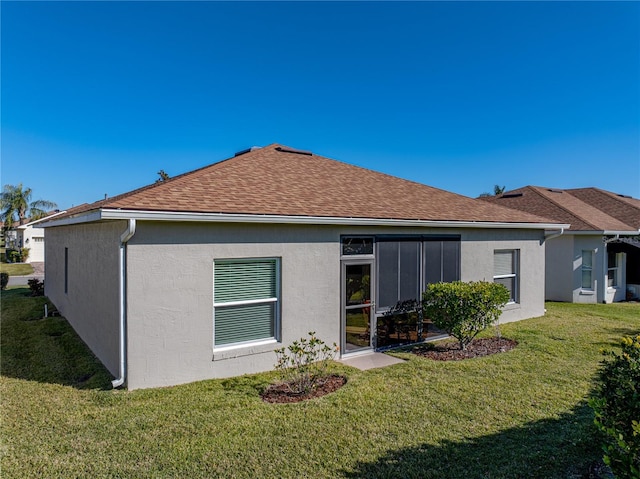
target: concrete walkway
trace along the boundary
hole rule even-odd
[[[403,360],[378,352],[368,352],[370,353],[361,354],[354,356],[341,359],[338,361],[348,366],[354,367],[361,370],[365,370],[384,367],[405,362]]]
[[[44,280],[44,262],[34,262],[30,264],[34,270],[33,274],[24,276],[9,276],[8,286],[25,286],[28,284],[28,280],[33,279],[38,279],[42,281]]]

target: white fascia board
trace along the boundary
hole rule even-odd
[[[205,213],[125,210],[105,209],[101,211],[101,220],[132,219],[154,221],[216,222],[257,223],[286,224],[344,225],[359,226],[382,226],[445,227],[458,228],[462,227],[471,228],[524,229],[553,229],[568,228],[569,224],[541,223],[516,223],[461,221],[408,220],[399,219],[361,218],[267,215],[243,214]]]
[[[63,214],[67,211],[60,211],[58,212],[50,215],[30,222],[25,224],[18,227],[20,229],[26,229],[26,227],[31,226],[32,226],[38,223],[50,221],[55,217]],[[40,227],[42,226],[37,226]]]
[[[141,221],[207,222],[232,223],[302,224],[327,225],[374,226],[440,227],[465,228],[522,229],[539,229],[544,230],[568,228],[569,224],[541,223],[518,223],[459,221],[412,220],[398,219],[328,217],[269,215],[243,214],[180,212],[133,210],[109,209],[101,209],[76,216],[47,222],[46,227],[61,226],[107,220],[122,220],[135,219]]]
[[[620,231],[598,230],[589,231],[583,230],[578,231],[565,231],[565,234],[578,235],[586,235],[609,236],[613,236],[617,235],[630,236],[638,235],[640,233],[637,231]]]
[[[92,222],[99,221],[103,219],[101,210],[95,210],[78,215],[60,219],[54,219],[44,222],[41,226],[42,228],[46,228],[58,226],[64,226],[76,224]]]

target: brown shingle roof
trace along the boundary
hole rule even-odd
[[[619,195],[608,191],[595,188],[582,188],[578,189],[571,189],[567,190],[570,194],[591,205],[611,216],[631,226],[635,229],[640,229],[640,200],[635,198]]]
[[[571,190],[556,189],[532,186],[527,186],[514,190],[508,191],[497,197],[486,197],[482,199],[488,202],[546,217],[559,222],[571,224],[570,231],[637,231],[639,227],[634,227],[632,213],[640,214],[640,201],[626,198],[626,202],[612,198],[615,194],[601,190],[597,190],[590,188]],[[613,206],[603,207],[602,195],[612,203],[618,203]],[[621,214],[611,214],[611,212],[620,210]],[[638,202],[638,206],[634,206],[634,202]]]
[[[84,212],[99,209],[113,209],[184,212],[358,218],[452,221],[470,221],[520,223],[549,223],[548,219],[502,207],[417,183],[319,156],[279,145],[272,144],[173,178],[86,206]]]

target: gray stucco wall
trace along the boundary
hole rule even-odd
[[[514,304],[508,304],[504,309],[499,322],[505,323],[544,315],[544,282],[545,274],[544,255],[545,248],[543,231],[537,230],[467,230],[463,232],[461,257],[462,271],[461,281],[493,281],[494,261],[494,250],[519,249],[519,301]]]
[[[573,273],[572,290],[574,303],[602,303],[605,298],[605,284],[604,279],[606,272],[606,252],[601,235],[573,235]],[[590,250],[595,252],[592,269],[593,273],[594,285],[593,291],[589,291],[582,288],[582,250]]]
[[[118,372],[119,357],[118,353],[119,281],[119,237],[127,224],[123,221],[47,228],[45,247],[45,293],[84,341],[115,377]],[[65,247],[68,251],[67,291],[65,294]]]
[[[340,270],[340,236],[347,234],[462,234],[461,263],[462,280],[492,280],[494,249],[520,249],[520,302],[506,307],[501,323],[544,315],[544,253],[543,232],[530,230],[477,230],[394,228],[365,228],[318,226],[138,222],[137,232],[128,244],[128,387],[132,389],[170,385],[210,378],[226,377],[272,369],[275,361],[273,349],[288,344],[313,330],[327,343],[340,343]],[[281,257],[281,310],[282,342],[221,352],[213,351],[213,260],[244,257]]]
[[[574,284],[575,278],[573,263],[574,247],[574,235],[563,235],[551,239],[546,242],[546,256],[545,260],[547,273],[545,279],[545,298],[550,301],[573,302]]]

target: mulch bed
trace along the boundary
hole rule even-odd
[[[263,401],[270,403],[295,403],[323,396],[335,391],[344,385],[347,381],[346,377],[337,375],[331,375],[319,381],[318,387],[306,394],[297,394],[290,391],[287,383],[282,383],[270,385],[261,395]]]
[[[459,343],[431,344],[426,344],[413,348],[412,352],[417,355],[435,360],[446,361],[467,359],[486,356],[511,350],[517,346],[517,341],[505,338],[492,337],[492,338],[475,339],[468,345],[466,350],[460,350]]]

